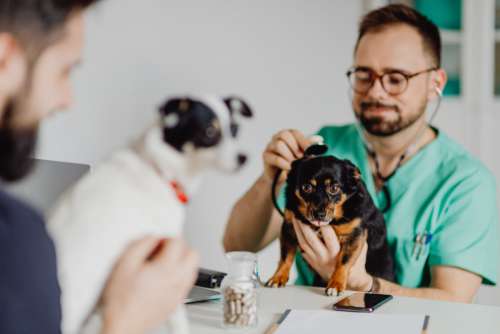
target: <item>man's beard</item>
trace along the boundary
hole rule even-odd
[[[410,115],[406,118],[403,118],[399,107],[394,105],[388,105],[378,102],[361,102],[360,107],[360,113],[355,113],[363,128],[369,133],[375,136],[382,137],[387,137],[395,134],[411,126],[424,114],[426,107],[425,103],[423,103],[416,114]],[[397,119],[389,121],[385,120],[383,116],[374,115],[367,117],[367,111],[371,108],[382,108],[391,109],[397,114]]]
[[[37,142],[38,126],[32,128],[24,129],[14,129],[11,124],[15,113],[20,111],[16,109],[14,102],[10,102],[4,111],[0,129],[0,179],[9,182],[15,181],[21,179],[31,171],[34,164],[33,154],[34,154]]]

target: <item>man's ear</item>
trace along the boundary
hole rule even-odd
[[[434,71],[433,71],[429,77],[430,79],[428,95],[428,99],[429,101],[434,100],[441,97],[447,82],[447,78],[448,78],[447,74],[445,70],[441,68],[438,69]]]
[[[16,40],[10,33],[0,33],[0,89],[3,93],[7,93],[9,94],[17,88],[24,80],[26,68],[26,62],[23,53]]]
[[[14,39],[11,34],[5,33],[0,33],[0,68],[3,68],[7,64],[9,59],[12,55],[15,43]]]

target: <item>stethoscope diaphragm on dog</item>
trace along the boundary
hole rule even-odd
[[[321,143],[317,143],[308,147],[304,153],[304,157],[312,157],[319,156],[325,154],[328,150],[328,146],[325,144]]]

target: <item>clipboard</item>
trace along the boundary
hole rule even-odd
[[[373,334],[384,333],[382,334],[390,333],[427,334],[430,320],[430,315],[413,315],[385,314],[349,313],[324,310],[295,310],[287,309],[280,317],[277,322],[271,325],[265,332],[265,334],[288,334],[303,333],[306,327],[309,331],[319,334],[326,333],[331,333],[333,328],[337,331],[350,331],[354,330],[357,332],[361,331]],[[316,326],[316,328],[311,328],[311,326]],[[361,328],[366,326],[366,330]],[[353,326],[357,326],[356,330]]]

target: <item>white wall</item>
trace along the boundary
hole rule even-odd
[[[50,159],[94,164],[115,147],[123,144],[132,136],[141,131],[155,115],[155,108],[168,94],[190,91],[207,91],[221,94],[236,93],[245,97],[251,104],[256,115],[255,119],[242,127],[243,142],[251,156],[250,164],[238,175],[229,176],[212,173],[190,206],[187,227],[187,237],[201,253],[203,266],[225,269],[221,239],[225,223],[231,206],[261,171],[260,154],[268,140],[277,129],[295,127],[309,133],[315,131],[324,122],[345,122],[352,119],[347,97],[347,84],[343,74],[350,64],[352,48],[356,35],[356,23],[361,12],[361,4],[356,1],[263,0],[259,1],[187,0],[107,0],[88,16],[88,40],[83,67],[75,76],[76,105],[71,111],[49,122],[43,130],[40,157]],[[275,268],[278,258],[278,250],[274,245],[260,257],[263,276],[267,277]]]
[[[43,128],[39,158],[95,164],[111,151],[139,133],[155,116],[155,108],[170,93],[204,91],[222,94],[236,93],[245,97],[254,108],[256,118],[242,127],[243,143],[252,157],[248,166],[238,175],[228,176],[212,173],[190,206],[186,230],[188,239],[201,253],[203,266],[225,270],[225,265],[221,243],[222,233],[231,206],[261,172],[260,154],[271,135],[279,129],[296,127],[309,134],[325,123],[344,123],[352,120],[347,94],[347,84],[344,73],[350,64],[353,45],[356,37],[356,26],[362,11],[361,1],[324,0],[232,0],[106,0],[88,16],[88,38],[83,67],[75,76],[76,106],[70,111],[47,123]],[[450,135],[473,150],[478,148],[467,124],[472,121],[459,101],[447,101],[436,120]],[[275,268],[279,250],[274,244],[259,255],[262,275],[267,278]],[[483,291],[480,301],[491,303],[498,299],[499,289]]]

